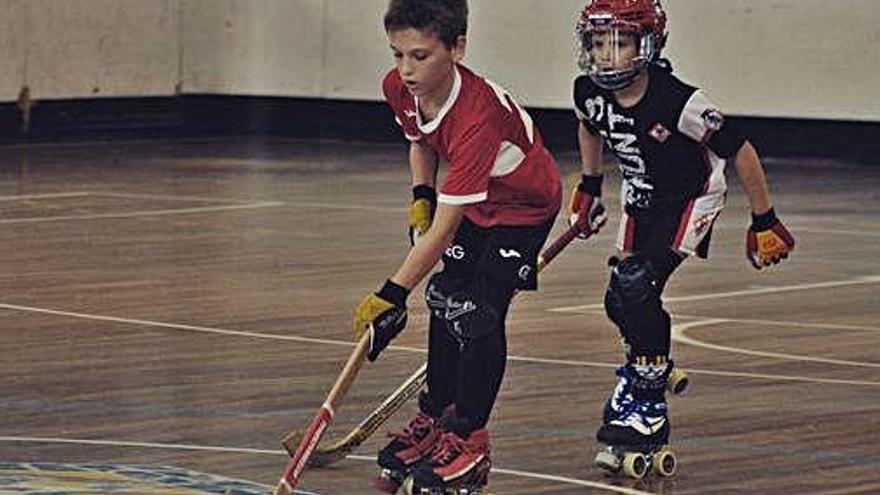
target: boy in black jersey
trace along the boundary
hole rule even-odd
[[[609,318],[619,327],[626,352],[626,364],[617,371],[619,382],[607,402],[597,439],[608,445],[662,445],[667,442],[669,430],[664,388],[674,363],[670,359],[670,316],[662,307],[661,295],[668,278],[688,255],[706,258],[713,224],[724,206],[726,193],[724,166],[731,160],[749,198],[753,221],[747,233],[747,258],[757,270],[785,259],[794,248],[794,239],[777,218],[771,204],[765,174],[755,149],[728,121],[701,91],[676,79],[668,62],[659,58],[666,39],[666,17],[658,0],[593,0],[583,10],[576,28],[581,47],[579,63],[585,74],[575,79],[574,98],[583,175],[570,204],[571,221],[586,230],[597,231],[605,221],[601,201],[601,159],[603,143],[616,154],[623,177],[622,194],[623,211],[616,243],[624,258],[613,267],[604,305]]]

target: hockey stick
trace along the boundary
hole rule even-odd
[[[423,387],[427,374],[427,363],[418,368],[411,376],[356,427],[347,434],[325,446],[319,446],[308,460],[308,467],[321,467],[334,463],[343,458],[373,434],[382,424]],[[538,273],[564,249],[581,232],[576,226],[572,226],[554,240],[551,245],[544,250],[538,258],[537,269]],[[303,432],[297,430],[290,433],[282,442],[284,447],[291,455],[295,455],[295,447],[301,443]]]
[[[299,482],[302,472],[312,452],[315,448],[332,420],[337,407],[353,382],[368,352],[370,341],[369,333],[365,333],[356,346],[317,414],[312,421],[295,452],[285,468],[274,493],[276,495],[291,495]]]
[[[332,464],[344,458],[368,438],[395,412],[411,398],[419,392],[426,382],[427,363],[423,365],[415,372],[397,389],[390,395],[356,427],[350,431],[344,436],[333,441],[326,445],[321,445],[314,451],[307,464],[310,467],[321,467]],[[294,430],[283,441],[284,447],[291,455],[303,436],[303,432],[299,430]]]

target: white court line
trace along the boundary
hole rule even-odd
[[[159,322],[148,320],[124,318],[56,310],[26,306],[0,303],[0,309],[28,312],[117,323],[223,335],[280,341],[287,341],[348,347],[355,347],[355,342],[345,341],[242,331],[200,326]],[[811,378],[800,376],[781,375],[705,370],[690,368],[682,368],[686,371],[696,374],[701,373],[714,375],[769,380],[775,380],[878,387],[880,382],[818,378]],[[508,355],[508,361],[581,367],[616,368],[620,364],[530,357]],[[426,354],[425,349],[400,346],[389,346],[388,350]]]
[[[811,228],[807,227],[791,226],[791,230],[797,233],[802,232],[806,232],[818,234],[841,235],[846,235],[864,237],[880,237],[880,232],[871,232],[866,230],[854,231],[850,230],[828,229]]]
[[[730,323],[731,320],[719,318],[713,318],[704,320],[676,325],[672,325],[671,336],[672,340],[685,344],[731,353],[790,360],[815,362],[839,365],[861,367],[880,368],[880,363],[860,362],[816,357],[787,354],[764,351],[757,351],[740,348],[708,343],[694,339],[685,335],[685,331],[692,328],[715,325],[725,323]]]
[[[697,301],[717,299],[723,299],[731,297],[781,293],[786,292],[839,287],[880,283],[880,275],[873,275],[838,281],[821,282],[774,287],[767,287],[734,291],[673,297],[664,297],[662,302],[667,303]],[[567,313],[577,313],[604,308],[604,303],[551,308],[547,311]]]
[[[101,196],[140,199],[150,199],[166,201],[195,201],[217,203],[253,204],[253,200],[245,200],[225,198],[215,198],[200,196],[174,195],[167,195],[143,193],[115,192],[98,191],[90,193],[95,196]]]
[[[390,212],[404,212],[408,211],[407,208],[397,207],[381,207],[365,205],[360,205],[333,203],[303,202],[293,202],[287,204],[290,206],[296,208],[315,208],[325,210],[359,211]]]
[[[619,486],[606,484],[574,478],[537,473],[533,472],[492,467],[491,472],[495,474],[503,474],[518,477],[535,479],[545,481],[550,481],[565,484],[599,489],[627,495],[650,495],[652,493]],[[370,461],[375,462],[376,458],[367,456],[355,455],[347,455],[348,459],[363,461]]]
[[[0,442],[41,443],[52,443],[82,445],[151,448],[173,450],[205,451],[216,452],[277,455],[288,455],[286,451],[261,449],[177,444],[104,440],[94,440],[44,437],[0,436]],[[516,470],[499,469],[494,467],[490,470],[494,473],[561,483],[571,485],[595,488],[627,495],[653,495],[649,492],[573,478]],[[353,460],[375,462],[375,457],[356,455],[350,455],[346,457]]]
[[[283,202],[271,201],[245,204],[173,209],[126,212],[99,214],[67,215],[47,217],[35,217],[8,219],[4,219],[0,220],[0,224],[10,224],[35,223],[74,220],[90,220],[114,218],[125,218],[174,215],[239,210],[261,208],[275,207],[283,205]]]
[[[71,197],[82,197],[92,195],[94,193],[87,191],[81,191],[77,192],[52,193],[40,194],[28,194],[5,196],[0,196],[0,201],[15,201],[20,200],[43,199],[68,198]]]
[[[829,330],[859,331],[880,332],[880,327],[875,326],[821,323],[814,323],[776,320],[752,319],[730,318],[724,318],[727,322],[750,324],[768,326],[795,327]],[[713,316],[697,315],[675,313],[674,316],[678,318],[683,318],[707,320],[717,318]]]

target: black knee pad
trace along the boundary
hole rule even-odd
[[[465,286],[459,290],[449,295],[446,300],[445,317],[449,332],[464,345],[474,340],[480,339],[494,332],[503,331],[503,322],[510,300],[508,291],[499,289],[483,276],[478,275]]]
[[[444,320],[446,319],[447,301],[450,295],[457,293],[464,287],[466,281],[459,277],[451,274],[444,270],[436,273],[431,276],[426,284],[425,293],[425,300],[429,309],[435,317]]]
[[[661,311],[660,292],[660,282],[652,264],[637,254],[626,258],[613,266],[604,302],[607,315],[621,330],[625,339],[629,339],[629,333],[633,316],[640,313]]]

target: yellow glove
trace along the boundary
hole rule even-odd
[[[409,235],[412,246],[414,245],[418,238],[425,234],[431,225],[437,202],[435,189],[427,185],[418,185],[413,188],[413,199],[409,209]]]
[[[405,326],[407,321],[406,299],[410,291],[388,279],[379,292],[367,295],[355,310],[353,328],[356,339],[360,340],[366,332],[370,334],[370,345],[367,358],[371,361],[375,361],[378,356]]]
[[[747,232],[747,239],[746,254],[753,267],[759,270],[763,267],[779,263],[782,259],[786,259],[795,246],[795,239],[777,218],[774,209],[772,208],[768,211],[760,215],[752,215],[753,219],[752,225]]]

